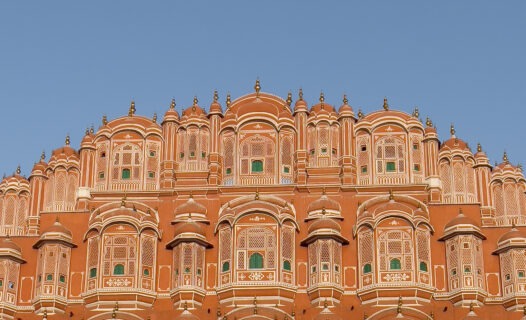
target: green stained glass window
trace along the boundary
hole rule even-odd
[[[131,175],[131,173],[130,169],[122,169],[122,176],[121,174],[122,179],[130,179]]]
[[[386,165],[386,171],[389,172],[395,172],[396,170],[395,162],[387,162]]]
[[[372,269],[371,264],[367,263],[369,264],[365,264],[363,268],[363,273],[366,274],[372,272]]]
[[[97,268],[91,268],[89,272],[89,277],[92,278],[96,277],[97,275]]]
[[[249,269],[259,269],[263,268],[263,257],[261,254],[257,253],[253,253],[250,257],[249,262]]]
[[[428,270],[427,264],[426,263],[422,261],[419,265],[420,271],[427,272]]]
[[[291,271],[291,265],[290,261],[286,260],[283,263],[283,269],[287,271]]]
[[[223,263],[222,268],[222,272],[226,272],[229,271],[230,267],[230,265],[228,261],[227,261]]]
[[[124,265],[120,264],[116,264],[114,267],[114,269],[113,274],[116,275],[124,275]]]
[[[251,170],[254,174],[255,173],[263,172],[263,161],[261,160],[253,160],[252,163]]]
[[[47,274],[46,277],[46,281],[52,281],[53,279],[53,275],[51,274]]]
[[[401,263],[399,259],[395,258],[390,261],[390,270],[401,270]]]

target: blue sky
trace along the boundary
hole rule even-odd
[[[442,140],[449,138],[449,125],[454,122],[458,136],[474,148],[479,141],[493,162],[501,160],[504,149],[513,163],[526,163],[525,128],[526,102],[526,1],[472,1],[95,1],[0,1],[0,173],[12,174],[19,163],[27,176],[43,149],[49,155],[51,150],[63,146],[65,136],[70,133],[73,147],[78,148],[86,127],[100,124],[103,113],[112,119],[126,114],[131,99],[135,100],[138,114],[150,116],[156,111],[161,119],[172,98],[176,99],[178,108],[190,106],[196,94],[201,106],[208,108],[214,89],[218,90],[222,102],[229,91],[234,98],[253,91],[254,80],[259,77],[264,91],[285,97],[290,89],[296,98],[298,88],[302,87],[307,102],[314,103],[323,89],[326,102],[339,106],[345,92],[356,113],[360,108],[367,113],[381,108],[384,96],[388,98],[392,108],[409,112],[418,105],[423,120],[429,115],[437,127]]]

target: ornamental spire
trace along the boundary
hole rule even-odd
[[[128,115],[131,116],[133,116],[134,115],[136,111],[135,104],[134,100],[132,100],[130,104],[129,111]]]
[[[419,118],[419,108],[416,106],[414,109],[414,110],[412,114],[413,117],[418,118]]]
[[[65,145],[68,146],[70,145],[70,137],[68,134],[65,139]]]
[[[289,107],[291,106],[292,100],[292,95],[290,91],[289,90],[287,97],[286,102]]]
[[[342,101],[344,105],[348,105],[348,101],[347,96],[345,93],[343,96],[343,100]]]
[[[228,109],[230,107],[231,103],[231,96],[229,92],[226,97],[226,108]]]
[[[44,161],[45,159],[45,151],[43,150],[41,154],[41,158],[40,156],[41,161]]]
[[[451,136],[454,137],[456,132],[454,125],[455,124],[451,124],[450,129]]]
[[[303,101],[303,91],[301,87],[299,90],[298,97],[298,99],[299,101]]]
[[[259,97],[259,95],[261,88],[259,79],[257,79],[254,87],[256,93],[256,97]]]
[[[197,96],[194,96],[193,101],[193,106],[195,106],[199,103],[198,102]]]
[[[217,90],[214,90],[213,98],[213,102],[216,103],[218,102],[218,94]]]
[[[105,115],[103,115],[102,120],[102,125],[107,125],[108,121],[107,120],[107,116]]]
[[[16,170],[16,174],[19,175],[21,174],[21,169],[20,165],[18,165]]]
[[[509,163],[509,161],[508,156],[506,151],[504,151],[503,158],[502,157],[503,161],[503,162],[508,163]]]
[[[383,107],[385,111],[388,111],[389,109],[388,101],[387,98],[384,98]]]
[[[477,146],[477,152],[482,152],[482,147],[480,143],[478,143]]]
[[[174,109],[176,105],[175,99],[173,98],[172,98],[170,106],[170,109]]]
[[[426,127],[432,127],[433,125],[432,121],[428,116],[426,119]]]

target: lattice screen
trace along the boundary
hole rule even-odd
[[[251,254],[256,252],[262,254],[264,261],[264,269],[273,269],[277,266],[275,265],[276,257],[276,235],[274,231],[266,227],[250,227],[242,230],[237,236],[238,264],[238,269],[246,269],[248,265],[248,260]]]
[[[379,267],[379,271],[390,271],[390,263],[392,259],[399,259],[401,263],[401,271],[412,271],[414,268],[414,255],[412,234],[412,230],[409,228],[401,228],[398,230],[391,230],[382,228],[378,228],[378,239]]]

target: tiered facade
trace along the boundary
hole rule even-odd
[[[390,319],[396,317],[411,319],[440,319],[485,318],[520,319],[526,309],[526,215],[526,184],[521,167],[512,165],[506,155],[501,164],[492,166],[479,144],[475,153],[451,130],[451,137],[441,143],[430,119],[422,123],[417,110],[410,114],[390,109],[386,99],[380,111],[355,114],[345,97],[338,111],[320,96],[319,102],[309,108],[300,91],[297,102],[261,92],[258,81],[254,92],[232,101],[228,95],[224,112],[216,93],[207,113],[196,101],[179,116],[174,100],[161,121],[136,115],[134,102],[125,116],[109,121],[104,117],[99,130],[87,130],[78,150],[70,146],[69,137],[64,146],[54,150],[47,162],[44,154],[26,179],[18,172],[0,182],[0,319],[158,319]]]

